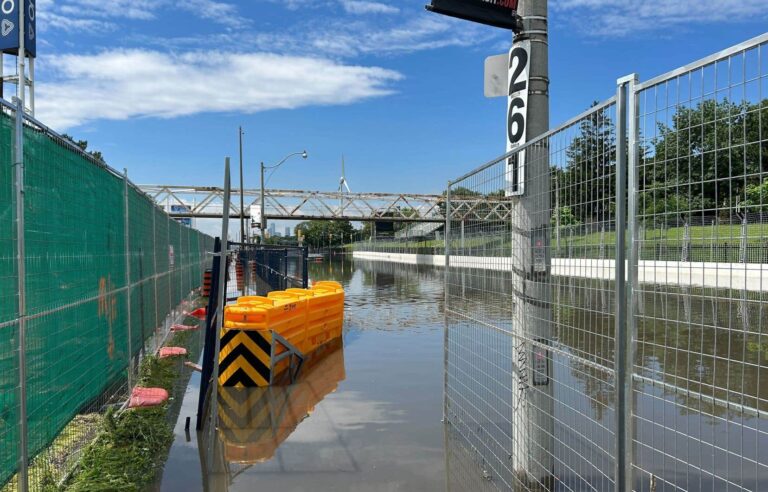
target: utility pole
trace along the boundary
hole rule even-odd
[[[243,134],[242,125],[239,128],[239,164],[240,186],[240,218],[241,240],[244,243],[248,242],[245,230],[244,215],[244,191],[243,168]]]
[[[261,184],[260,201],[260,218],[259,216],[261,237],[262,244],[266,244],[266,237],[265,233],[266,231],[265,208],[264,210],[265,202],[265,194],[264,171],[265,167],[263,162],[260,163],[260,180]]]
[[[513,210],[511,228],[513,264],[512,285],[514,298],[513,341],[513,363],[516,368],[512,383],[514,402],[512,429],[513,437],[512,465],[516,474],[528,486],[550,489],[553,483],[554,449],[554,409],[551,352],[548,348],[552,339],[550,231],[551,202],[550,195],[551,179],[548,159],[549,153],[548,142],[544,141],[525,150],[520,172],[524,173],[523,194],[512,198]],[[529,62],[525,127],[525,141],[529,141],[549,130],[549,104],[547,0],[519,0],[518,13],[522,18],[523,30],[514,37],[513,47],[529,45]]]

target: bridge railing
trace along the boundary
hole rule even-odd
[[[7,165],[0,166],[0,321],[0,484],[4,489],[39,490],[64,478],[98,428],[101,413],[109,406],[125,401],[127,387],[137,381],[138,358],[155,350],[167,334],[172,321],[193,289],[200,285],[213,239],[170,218],[128,179],[127,173],[120,173],[16,108],[0,101],[0,160]]]
[[[768,226],[764,219],[768,204],[768,37],[764,35],[643,83],[634,76],[619,79],[615,96],[535,139],[449,183],[447,195],[445,413],[452,437],[477,464],[474,472],[501,490],[757,490],[768,474],[768,434],[763,424],[768,408],[763,374],[768,367],[763,355],[768,282]],[[460,207],[454,207],[453,195],[487,197],[489,203],[508,201],[508,217],[466,221]],[[516,195],[516,172],[525,173],[523,196]],[[481,249],[468,245],[469,238],[484,241]]]

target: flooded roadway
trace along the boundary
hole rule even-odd
[[[448,332],[448,360],[444,360],[443,269],[351,259],[346,257],[311,265],[310,278],[340,280],[346,289],[344,343],[306,369],[299,382],[289,387],[253,390],[246,395],[221,393],[220,428],[214,443],[198,445],[194,430],[188,437],[183,430],[185,416],[195,417],[199,378],[195,373],[184,397],[172,447],[158,491],[467,491],[508,490],[515,481],[508,456],[512,446],[512,339],[480,324],[454,324]],[[768,294],[703,291],[648,285],[640,297],[636,363],[635,424],[639,490],[651,490],[654,477],[667,481],[666,491],[768,490],[768,429],[766,422],[768,383],[763,323]],[[610,282],[557,278],[553,292],[557,330],[553,344],[554,441],[555,490],[613,490],[614,386],[607,371],[613,360],[613,287]],[[508,307],[509,276],[460,269],[451,280],[452,293],[477,316],[501,327]],[[444,432],[442,422],[446,369],[449,410],[453,431]],[[201,463],[213,463],[204,474]]]
[[[199,375],[195,373],[186,392],[175,431],[176,437],[158,489],[164,491],[344,491],[447,490],[442,419],[443,373],[443,272],[431,268],[356,261],[341,257],[310,266],[310,280],[340,280],[346,289],[345,327],[342,347],[332,351],[305,372],[300,381],[292,386],[252,392],[246,399],[219,395],[227,412],[220,412],[221,431],[213,448],[203,445],[200,452],[194,429],[188,438],[184,430],[185,416],[190,416],[194,424]],[[213,471],[203,473],[207,450],[213,451]],[[246,420],[238,428],[238,416]]]

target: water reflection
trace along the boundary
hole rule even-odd
[[[642,285],[637,297],[637,325],[636,378],[633,390],[636,462],[639,467],[637,486],[646,491],[655,480],[658,490],[714,490],[737,489],[760,490],[767,486],[768,464],[763,451],[768,448],[768,399],[768,384],[763,319],[768,293],[649,285]],[[533,424],[516,421],[516,405],[525,404],[525,395],[513,394],[514,381],[526,367],[524,361],[511,360],[515,344],[528,343],[515,333],[509,273],[454,268],[448,278],[449,317],[446,342],[447,359],[446,406],[450,434],[477,464],[474,473],[503,490],[520,486],[519,471],[513,468],[514,426]],[[549,356],[552,367],[554,438],[553,455],[556,490],[612,490],[615,416],[613,370],[614,348],[614,287],[612,282],[572,278],[553,278],[552,287],[554,335]],[[531,385],[526,392],[540,391]]]
[[[306,361],[298,381],[290,385],[259,388],[219,388],[218,407],[218,425],[215,442],[212,447],[214,455],[213,468],[208,476],[208,482],[215,491],[226,491],[236,478],[254,465],[272,461],[281,471],[285,471],[278,451],[280,446],[314,410],[317,404],[337,389],[339,383],[345,379],[343,343],[339,340],[323,347]],[[206,458],[203,452],[200,464],[206,469]],[[348,456],[354,468],[354,457]]]

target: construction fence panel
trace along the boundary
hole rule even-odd
[[[641,490],[671,491],[694,490],[765,490],[768,486],[768,427],[765,419],[768,409],[765,306],[768,299],[767,263],[768,223],[762,219],[768,206],[768,38],[762,37],[636,86],[634,92],[638,106],[637,131],[636,187],[631,191],[637,199],[634,248],[637,252],[639,282],[634,291],[633,321],[636,331],[636,355],[634,362],[635,475]]]
[[[43,451],[76,415],[81,414],[86,422],[74,422],[75,431],[66,433],[64,446],[75,445],[74,440],[90,438],[95,430],[91,416],[93,409],[103,406],[124,383],[129,359],[126,288],[128,281],[125,265],[126,252],[124,183],[122,178],[106,171],[37,127],[24,126],[24,168],[25,176],[24,211],[26,254],[26,299],[28,319],[26,323],[25,336],[28,453],[30,459]],[[30,482],[40,482],[48,472],[45,462],[51,462],[56,456],[42,456],[30,464]]]
[[[19,430],[17,425],[19,418],[19,379],[18,296],[18,272],[16,262],[16,202],[14,188],[13,146],[14,130],[13,118],[4,112],[0,114],[0,290],[0,376],[0,453],[0,484],[10,479],[18,461],[19,451]]]
[[[643,83],[635,75],[618,80],[617,96],[451,183],[446,194],[445,255],[446,266],[445,399],[446,435],[454,454],[463,453],[476,465],[470,468],[492,488],[503,490],[755,491],[768,489],[768,415],[765,313],[768,297],[768,101],[768,33]],[[525,172],[523,195],[515,195],[513,163]],[[397,248],[378,242],[373,250],[390,251]]]
[[[85,445],[94,437],[106,407],[125,401],[129,382],[135,381],[138,358],[148,340],[165,336],[174,307],[202,282],[200,263],[208,260],[195,245],[211,245],[213,240],[173,221],[122,175],[33,119],[25,116],[23,127],[23,217],[17,213],[14,165],[16,116],[14,109],[3,102],[0,125],[0,213],[7,219],[0,222],[0,348],[0,489],[17,490],[26,470],[28,490],[42,490],[62,480],[71,471]],[[174,265],[169,260],[170,240],[183,262]],[[26,288],[19,290],[19,261],[24,265]],[[23,223],[25,250],[20,250],[16,228]],[[20,450],[26,444],[28,465],[21,469]],[[168,295],[170,276],[177,276],[172,297]],[[24,296],[26,311],[19,313],[20,294]],[[22,356],[27,377],[19,378]],[[21,326],[25,341],[20,349]],[[26,413],[19,405],[26,401]]]
[[[560,277],[551,254],[560,240],[557,229],[574,223],[590,225],[590,230],[603,230],[616,219],[616,105],[611,99],[555,131],[535,141],[521,151],[489,163],[477,171],[450,183],[446,289],[446,419],[453,435],[484,465],[483,474],[500,490],[523,489],[608,490],[613,488],[614,447],[614,300],[611,276],[597,282],[588,274],[598,261],[574,252],[568,264],[557,266],[576,272],[576,277]],[[513,196],[514,164],[519,163],[525,175],[525,196]],[[613,247],[613,235],[598,235],[599,246],[607,251]]]

